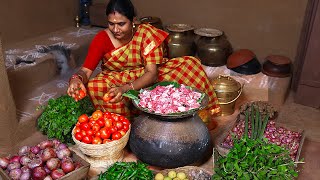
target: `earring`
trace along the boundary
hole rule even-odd
[[[131,27],[135,28],[136,27],[134,23],[133,22],[133,26]]]

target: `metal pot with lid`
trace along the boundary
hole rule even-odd
[[[235,104],[236,100],[240,97],[241,93],[242,93],[243,87],[240,83],[229,76],[223,75],[219,75],[218,77],[212,80],[211,84],[213,85],[221,107],[221,116],[225,116],[233,114],[235,109]]]

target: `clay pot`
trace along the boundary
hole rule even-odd
[[[227,63],[227,67],[232,70],[238,73],[243,74],[249,75],[254,74],[261,72],[261,65],[256,56],[251,50],[245,49],[241,49],[232,53],[228,58]]]
[[[143,17],[139,19],[141,23],[143,23],[150,24],[159,29],[163,29],[163,25],[161,19],[159,17],[149,16],[145,16],[147,17]]]
[[[167,48],[168,48],[168,57],[171,58],[186,56],[194,56],[195,54],[196,49],[194,41],[195,35],[193,31],[194,27],[190,25],[186,24],[171,24],[166,27],[167,31],[169,32]]]
[[[287,57],[279,55],[270,55],[265,58],[266,59],[264,63],[263,62],[262,72],[268,76],[275,77],[287,77],[291,75],[291,65],[292,67],[291,60]]]
[[[142,161],[151,165],[166,168],[174,168],[192,164],[203,161],[211,156],[213,146],[210,134],[206,126],[196,113],[187,117],[172,119],[173,118],[167,119],[159,116],[143,113],[138,117],[136,117],[132,125],[129,143],[131,151]]]
[[[197,55],[201,61],[202,64],[213,67],[225,65],[227,61],[228,56],[232,53],[232,49],[231,45],[221,30],[206,28],[200,28],[193,31],[200,37],[196,40]]]

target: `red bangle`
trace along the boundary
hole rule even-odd
[[[132,82],[130,82],[130,86],[132,90],[135,90]]]
[[[69,80],[69,84],[70,82],[70,81],[74,79],[78,79],[82,81],[83,81],[83,78],[77,74],[74,74],[74,76],[73,74]]]

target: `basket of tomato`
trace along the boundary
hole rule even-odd
[[[109,112],[103,112],[99,110],[95,110],[90,117],[85,114],[79,116],[78,121],[72,132],[72,137],[81,152],[86,155],[95,158],[114,159],[119,159],[123,154],[123,150],[127,143],[129,139],[131,125],[129,120],[125,117],[121,115]]]

